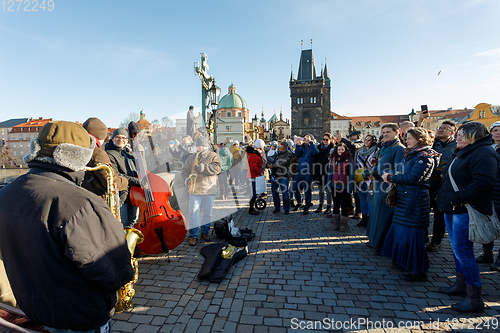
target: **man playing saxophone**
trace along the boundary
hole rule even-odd
[[[198,229],[201,225],[201,233],[204,241],[210,241],[209,232],[212,220],[212,211],[215,195],[217,191],[217,176],[221,171],[221,163],[217,154],[213,151],[208,138],[201,136],[196,141],[197,153],[190,156],[182,168],[181,175],[185,183],[189,190],[189,232],[190,236],[189,245],[195,246],[198,238]],[[200,209],[202,213],[201,224],[200,221]]]
[[[83,170],[92,156],[96,141],[81,125],[72,122],[54,121],[42,126],[37,139],[31,140],[31,152],[22,159],[31,168],[28,173],[18,178],[0,191],[0,248],[9,280],[18,305],[30,319],[44,326],[51,332],[61,329],[72,331],[91,331],[110,332],[110,321],[117,299],[117,291],[134,277],[130,254],[121,223],[114,217],[106,203],[94,194],[79,186],[84,176]]]

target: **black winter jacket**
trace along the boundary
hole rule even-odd
[[[430,146],[416,148],[412,151],[408,155],[397,168],[398,174],[390,176],[390,181],[397,184],[396,197],[396,204],[393,218],[393,222],[402,225],[414,228],[426,228],[429,224],[430,205],[429,188],[429,181],[435,168],[439,164],[440,154],[431,149]]]
[[[314,169],[313,178],[317,181],[321,181],[323,177],[322,176],[328,174],[330,159],[330,151],[334,146],[333,142],[327,146],[323,146],[321,143],[317,145],[319,153],[314,156]]]
[[[126,203],[130,203],[130,199],[129,194],[131,186],[135,186],[140,187],[140,179],[136,177],[138,177],[137,168],[135,164],[135,154],[128,148],[123,149],[115,146],[111,140],[105,146],[105,152],[109,155],[110,161],[113,167],[120,175],[124,177],[128,180],[129,184],[128,188],[125,190],[120,192],[120,199],[122,204]]]
[[[452,174],[460,192],[455,192],[449,179],[448,172],[451,160],[443,170],[443,184],[437,195],[437,203],[441,212],[451,214],[463,214],[467,213],[467,209],[463,204],[468,203],[475,209],[484,214],[492,214],[492,207],[493,191],[497,177],[499,165],[499,158],[491,146],[492,142],[491,135],[486,137],[466,146],[462,149],[455,150],[454,154],[456,159],[452,167]]]
[[[105,202],[94,194],[76,185],[83,180],[84,172],[72,172],[68,169],[40,162],[30,162],[30,172],[18,178],[9,185],[0,190],[0,248],[9,280],[15,297],[20,307],[31,320],[49,327],[82,331],[95,329],[105,324],[112,317],[117,299],[116,291],[133,278],[134,273],[131,264],[131,255],[127,247],[122,225],[112,214]]]
[[[439,164],[436,168],[433,176],[430,181],[430,187],[431,185],[430,194],[435,196],[442,184],[442,176],[444,167],[453,159],[453,153],[457,145],[456,140],[452,138],[448,141],[444,142],[436,138],[433,145],[433,149],[437,152],[441,154],[441,158]]]

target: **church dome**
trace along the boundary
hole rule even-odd
[[[236,89],[234,85],[235,84],[231,84],[228,89],[228,94],[222,97],[219,102],[218,109],[231,109],[235,108],[240,109],[247,109],[247,105],[246,102],[240,95],[236,94]]]

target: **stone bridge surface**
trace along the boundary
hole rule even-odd
[[[454,278],[454,265],[450,246],[447,237],[440,251],[429,255],[431,265],[428,282],[411,283],[401,279],[402,272],[392,269],[390,259],[375,255],[365,244],[367,240],[364,229],[354,226],[359,220],[350,219],[349,232],[332,232],[329,219],[324,214],[293,212],[289,215],[273,214],[272,199],[268,197],[268,207],[258,216],[249,215],[246,208],[241,208],[233,215],[237,226],[253,229],[257,236],[249,244],[249,256],[234,266],[220,284],[197,280],[197,276],[204,261],[199,251],[206,243],[200,242],[194,247],[187,246],[187,240],[170,253],[170,263],[164,254],[139,258],[139,280],[136,285],[135,308],[130,311],[114,315],[113,332],[293,332],[320,332],[335,330],[345,332],[424,332],[446,331],[499,332],[500,307],[499,272],[488,272],[488,266],[480,265],[487,310],[482,314],[458,314],[450,309],[451,304],[459,301],[461,297],[451,297],[438,292],[439,287],[449,285]],[[212,243],[222,241],[212,236]],[[480,253],[480,246],[476,245],[476,252]],[[218,206],[226,204],[216,201]]]

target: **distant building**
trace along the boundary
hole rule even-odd
[[[9,133],[14,126],[27,122],[28,121],[32,119],[30,118],[18,118],[16,119],[11,119],[1,122],[0,123],[0,149],[8,148],[8,137]]]
[[[352,119],[348,117],[337,114],[333,112],[331,112],[330,124],[330,128],[329,132],[333,135],[337,133],[341,133],[344,137],[347,137],[350,132],[351,124]]]
[[[143,109],[140,112],[140,118],[137,122],[137,124],[140,130],[149,130],[150,126],[151,128],[151,123],[145,119],[145,113]]]
[[[291,138],[291,128],[289,119],[284,120],[283,117],[282,111],[281,109],[279,119],[277,118],[275,113],[269,120],[268,141],[272,141],[274,139],[280,141]]]
[[[9,134],[8,144],[11,154],[12,158],[21,158],[28,154],[30,150],[30,142],[32,138],[37,138],[40,130],[46,123],[52,121],[52,118],[46,119],[41,118],[35,119],[30,119],[29,121],[13,126]]]
[[[481,103],[476,105],[475,109],[470,116],[469,121],[478,121],[486,125],[487,128],[489,129],[490,126],[497,121],[500,121],[500,105],[494,105],[486,103]]]
[[[236,93],[236,88],[232,82],[228,89],[228,93],[221,98],[218,105],[216,113],[218,117],[217,122],[217,143],[229,143],[235,140],[242,141],[243,137],[245,134],[245,123],[250,121],[249,116],[249,110],[246,102],[243,97],[242,97]]]
[[[297,78],[295,78],[292,70],[289,85],[290,89],[291,105],[291,125],[292,135],[302,135],[306,133],[312,133],[315,137],[320,138],[326,132],[330,132],[330,81],[326,64],[321,70],[321,74],[317,77],[316,73],[312,49],[307,50],[302,50]]]

